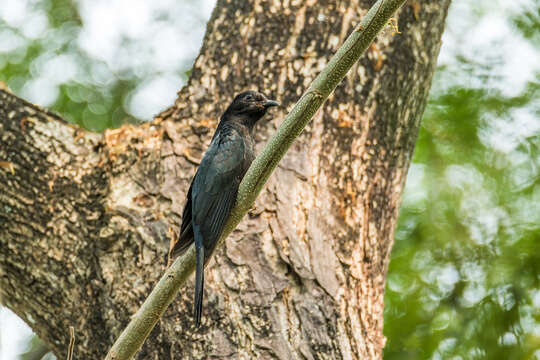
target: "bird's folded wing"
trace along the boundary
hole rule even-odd
[[[193,182],[192,195],[192,219],[200,227],[205,248],[206,259],[208,259],[213,251],[236,199],[239,184],[243,175],[244,153],[244,140],[235,128],[225,126],[217,133],[203,159]]]
[[[171,241],[169,253],[168,258],[169,266],[174,259],[184,253],[194,241],[194,237],[192,223],[192,184],[191,184],[187,194],[187,200],[183,210],[182,219],[182,224],[180,230],[179,236]]]
[[[214,248],[235,201],[239,183],[243,174],[242,170],[244,151],[244,142],[240,134],[233,127],[226,126],[218,130],[202,160],[193,180],[187,195],[187,200],[182,217],[182,224],[179,237],[171,246],[169,253],[169,264],[178,256],[185,252],[194,241],[193,226],[193,220],[198,224],[204,237],[203,241],[206,249],[207,258],[209,258]]]

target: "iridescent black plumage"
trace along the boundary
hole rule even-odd
[[[257,121],[263,117],[269,107],[278,105],[276,101],[269,100],[262,94],[252,91],[246,91],[236,96],[223,115],[210,144],[193,179],[187,195],[187,200],[183,213],[180,235],[170,251],[169,258],[173,259],[185,252],[194,241],[196,250],[196,272],[194,312],[197,326],[199,326],[202,312],[203,284],[204,280],[204,265],[211,256],[220,237],[226,221],[235,202],[239,185],[255,156],[252,132]]]

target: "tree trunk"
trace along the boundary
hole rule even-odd
[[[104,135],[90,133],[70,125],[57,116],[0,90],[0,300],[29,324],[59,358],[65,358],[69,341],[69,326],[76,327],[75,358],[101,359],[162,274],[171,233],[178,229],[187,188],[221,114],[237,92],[247,89],[259,90],[282,103],[282,108],[257,127],[257,146],[259,151],[287,112],[366,11],[373,1],[246,2],[238,0],[219,1],[207,27],[207,33],[187,86],[182,89],[174,105],[150,123],[107,131]],[[192,314],[193,282],[189,282],[152,332],[137,359],[197,359],[208,358],[257,359],[381,359],[385,339],[382,332],[385,279],[399,203],[436,62],[449,0],[410,2],[399,13],[399,35],[393,35],[389,26],[326,102],[280,164],[247,217],[217,252],[205,272],[206,283],[202,327],[195,330]]]

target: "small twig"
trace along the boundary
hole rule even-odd
[[[74,327],[72,326],[69,327],[70,335],[70,341],[68,351],[67,360],[72,360],[74,345],[75,340],[75,336]]]

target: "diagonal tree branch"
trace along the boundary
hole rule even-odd
[[[355,30],[347,39],[327,65],[314,81],[287,116],[278,130],[249,169],[240,186],[236,204],[226,225],[220,240],[221,243],[234,229],[253,204],[260,191],[279,162],[297,137],[326,99],[387,23],[396,11],[406,0],[380,0],[375,3]],[[167,307],[173,300],[183,283],[189,278],[195,267],[195,252],[192,245],[185,254],[177,259],[164,275],[112,347],[105,358],[113,360],[130,359],[139,349]]]

